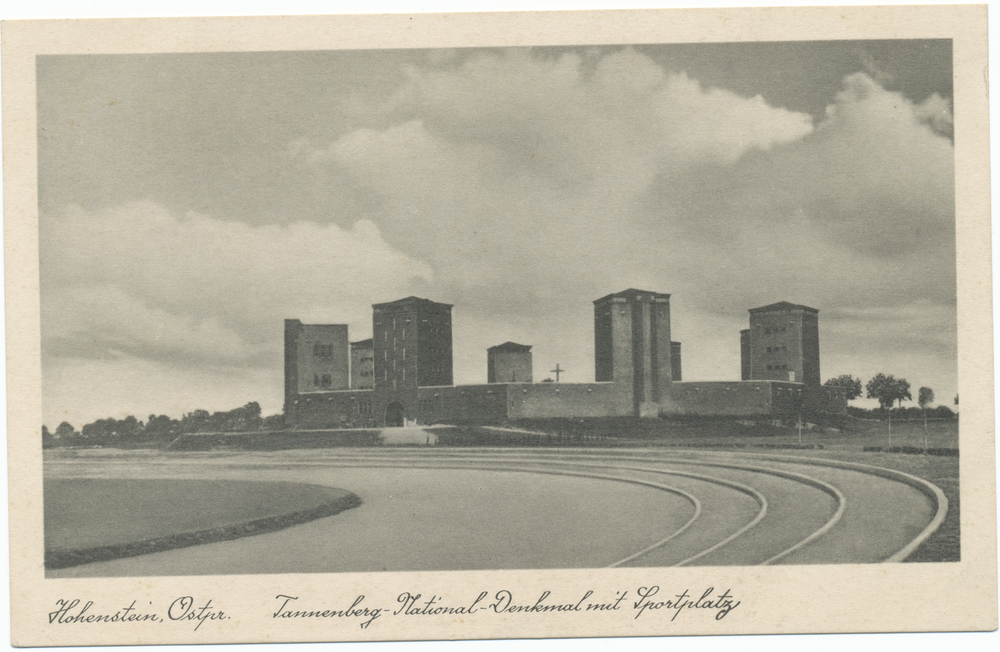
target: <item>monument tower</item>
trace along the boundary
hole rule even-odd
[[[670,326],[670,295],[633,289],[629,289],[595,300],[595,376],[596,382],[613,382],[617,414],[623,415],[658,416],[660,399],[668,392],[674,375]]]
[[[820,385],[820,362],[818,324],[818,310],[807,306],[781,302],[749,310],[750,328],[741,332],[741,380],[772,380]]]
[[[397,301],[373,305],[373,333],[372,344],[373,366],[373,385],[372,404],[376,420],[388,426],[401,426],[418,418],[419,402],[417,388],[429,386],[449,386],[453,384],[452,324],[451,319],[452,305],[411,296]]]
[[[284,331],[285,343],[285,415],[286,425],[298,424],[298,403],[300,394],[347,389],[350,383],[349,368],[348,325],[306,325],[295,319],[286,319]]]

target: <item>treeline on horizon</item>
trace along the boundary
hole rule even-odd
[[[85,425],[78,431],[68,422],[61,423],[53,432],[43,425],[42,430],[43,448],[85,445],[102,445],[113,444],[123,446],[157,445],[170,442],[183,434],[225,432],[252,432],[284,429],[284,415],[279,414],[262,417],[260,405],[256,402],[251,402],[233,410],[212,413],[199,409],[186,414],[179,420],[163,415],[150,415],[145,422],[131,415],[121,419],[110,418],[100,419]]]
[[[867,398],[878,400],[880,407],[869,409],[852,406],[847,406],[847,414],[854,417],[879,419],[886,418],[901,420],[934,418],[939,419],[953,419],[957,414],[944,404],[928,409],[935,400],[934,390],[927,387],[919,387],[916,401],[919,407],[902,407],[903,401],[912,401],[913,397],[910,390],[910,383],[905,379],[895,377],[891,374],[877,373],[863,386]],[[847,374],[826,380],[823,386],[844,388],[847,401],[862,397],[863,388],[861,379]],[[954,396],[954,405],[959,405],[959,395]]]

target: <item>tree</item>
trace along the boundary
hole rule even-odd
[[[114,435],[124,439],[135,439],[141,432],[143,428],[142,422],[132,415],[128,415],[125,419],[120,420],[115,423]]]
[[[898,401],[900,406],[902,401],[912,399],[909,389],[909,383],[904,379],[897,379],[891,374],[878,373],[866,384],[867,398],[873,398],[878,400],[882,409],[891,409],[893,403]]]
[[[261,424],[261,408],[257,402],[250,402],[244,406],[227,412],[216,413],[212,416],[219,420],[219,429],[223,431],[235,431],[239,432],[254,431],[259,429]]]
[[[861,396],[862,392],[862,385],[860,379],[856,379],[848,373],[834,378],[828,379],[823,386],[834,387],[845,387],[846,397],[848,401],[852,400]]]
[[[75,430],[73,426],[67,422],[64,421],[58,425],[55,432],[55,436],[60,439],[65,439],[71,437],[75,434]]]
[[[901,404],[903,400],[912,400],[912,397],[910,393],[910,384],[904,379],[895,379],[895,391],[896,399],[898,402],[898,406],[901,411],[902,406]]]
[[[144,429],[144,436],[148,439],[156,439],[171,438],[175,437],[180,428],[179,422],[165,415],[157,415],[150,414]]]
[[[255,400],[245,405],[242,409],[246,411],[249,417],[253,419],[258,419],[261,415],[261,407]]]
[[[91,439],[107,439],[115,436],[117,420],[112,417],[105,419],[100,419],[82,426],[81,433],[84,438]]]
[[[186,414],[182,417],[180,431],[184,433],[211,432],[213,429],[210,422],[211,414],[207,411],[202,409],[198,409],[190,413]]]
[[[888,418],[888,428],[889,446],[891,449],[891,409],[894,402],[898,401],[901,407],[902,400],[911,400],[908,381],[901,379],[897,379],[890,375],[879,373],[866,384],[867,398],[873,398],[878,400],[882,409],[887,410]]]

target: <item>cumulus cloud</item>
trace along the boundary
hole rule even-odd
[[[208,360],[226,364],[242,364],[256,351],[235,329],[222,327],[216,318],[201,318],[168,312],[112,284],[91,285],[76,282],[65,287],[46,290],[42,308],[42,320],[45,325],[46,351],[49,356],[100,359],[117,359],[127,356],[150,359],[170,360],[175,363],[201,363]]]
[[[401,250],[427,257],[443,283],[460,280],[451,295],[483,284],[502,296],[523,292],[529,276],[541,277],[557,293],[586,284],[601,291],[620,276],[635,276],[633,259],[622,254],[635,247],[633,223],[649,218],[637,205],[654,186],[697,165],[730,166],[749,152],[767,150],[812,133],[811,117],[768,105],[759,97],[745,98],[724,90],[706,88],[683,74],[669,74],[645,55],[626,48],[590,63],[573,53],[547,58],[525,51],[477,56],[451,66],[409,70],[409,83],[389,103],[398,122],[384,129],[358,129],[307,155],[341,184],[347,178],[357,193],[375,198],[377,218],[387,239]]]
[[[762,285],[786,292],[829,285],[844,295],[870,286],[873,274],[886,279],[888,288],[875,294],[908,297],[927,288],[942,302],[953,296],[953,166],[953,147],[937,128],[951,119],[945,102],[935,95],[919,105],[882,87],[864,72],[849,76],[821,122],[814,127],[809,117],[720,89],[706,88],[683,73],[669,73],[644,55],[627,48],[590,62],[573,53],[547,58],[520,51],[504,55],[482,55],[450,67],[410,70],[409,83],[390,103],[400,122],[384,129],[358,129],[310,155],[337,180],[376,198],[378,221],[393,246],[426,257],[446,285],[457,279],[452,295],[483,284],[503,297],[532,274],[563,292],[647,283],[694,291],[715,301],[720,292],[745,299],[741,277],[760,276]],[[923,274],[913,273],[922,259]]]
[[[707,220],[718,220],[743,246],[735,247],[738,255],[764,276],[761,286],[783,287],[793,278],[832,305],[896,305],[926,298],[953,306],[955,296],[954,183],[953,144],[935,131],[923,120],[924,110],[900,95],[883,89],[861,72],[845,79],[844,87],[813,134],[766,157],[749,158],[731,174],[713,175],[705,180],[718,187],[725,201],[711,203]]]
[[[766,151],[779,144],[796,141],[812,132],[812,122],[809,116],[769,106],[762,97],[744,98],[721,89],[705,89],[696,81],[682,73],[671,75],[658,103],[658,122],[672,126],[664,142],[667,149],[664,154],[672,158],[678,157],[685,163],[696,162],[700,159],[728,164],[734,163],[747,152],[753,150]]]
[[[617,183],[633,188],[675,163],[701,159],[730,163],[752,148],[766,149],[777,143],[793,141],[812,131],[810,116],[767,105],[760,97],[744,98],[723,89],[706,89],[683,73],[669,73],[645,55],[627,47],[588,64],[575,52],[547,58],[523,49],[475,57],[458,66],[442,69],[410,69],[410,84],[393,99],[396,114],[420,116],[433,134],[449,142],[477,142],[509,157],[509,162],[529,166],[534,173],[546,175],[554,183],[572,183],[581,188]]]
[[[364,305],[376,297],[392,297],[432,278],[429,267],[388,247],[374,224],[364,219],[349,229],[311,223],[254,227],[195,214],[176,216],[154,203],[134,203],[93,213],[73,206],[60,215],[44,217],[41,226],[41,269],[44,352],[62,357],[112,358],[124,355],[178,362],[195,359],[203,363],[255,365],[261,356],[278,353],[279,338],[274,337],[284,317],[350,322],[361,335],[371,327]]]
[[[920,120],[926,122],[939,133],[944,134],[950,134],[953,128],[954,119],[951,110],[951,103],[947,100],[943,98],[937,93],[933,93],[923,102],[914,106],[914,114]]]

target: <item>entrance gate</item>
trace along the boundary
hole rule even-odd
[[[385,425],[388,427],[400,427],[404,426],[404,409],[402,404],[398,402],[394,402],[387,405],[385,416]]]

